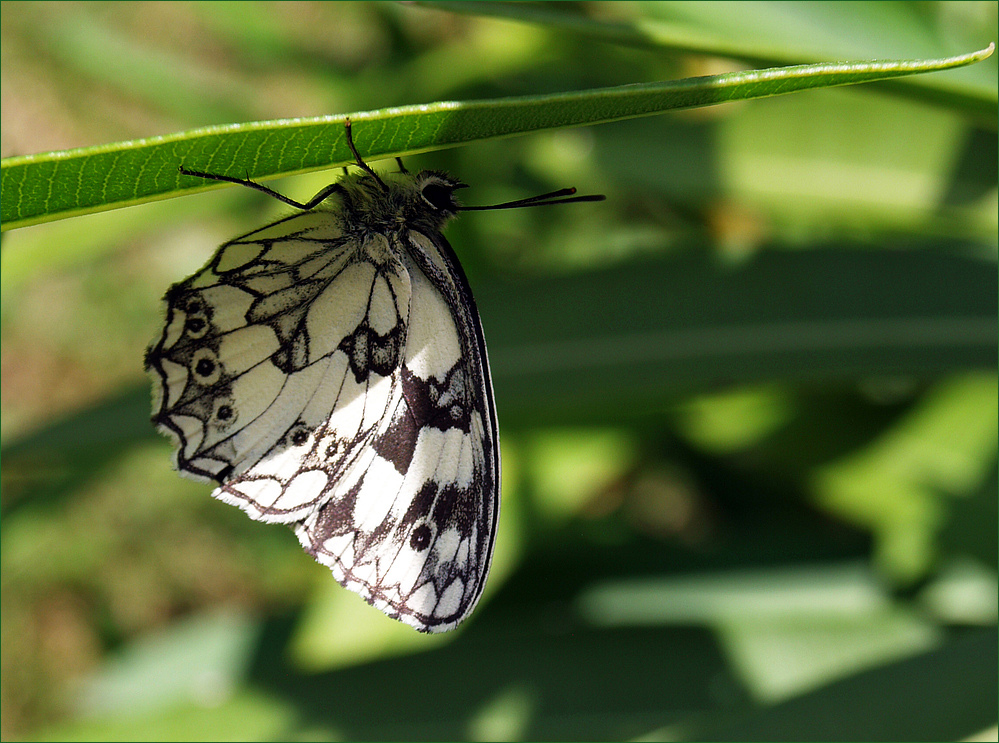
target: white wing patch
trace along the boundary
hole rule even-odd
[[[497,429],[484,342],[471,293],[452,250],[439,231],[420,225],[387,226],[372,177],[354,176],[320,208],[299,214],[224,244],[204,269],[167,291],[167,322],[161,338],[148,350],[146,363],[154,382],[154,422],[176,441],[176,465],[184,475],[216,481],[215,497],[245,510],[254,519],[291,525],[306,551],[331,569],[336,579],[385,613],[425,632],[449,631],[470,613],[482,592],[491,557],[499,508],[499,471]],[[405,174],[389,188],[393,196],[411,197],[413,176]],[[372,207],[370,223],[359,217],[359,205]]]

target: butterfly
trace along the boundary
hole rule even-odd
[[[574,196],[573,188],[488,207],[460,206],[453,194],[466,185],[440,171],[400,172],[380,175],[365,163],[354,146],[349,118],[344,133],[359,172],[349,173],[302,204],[249,180],[180,168],[184,175],[240,184],[262,191],[296,208],[298,212],[225,243],[199,272],[167,290],[165,329],[146,351],[145,366],[153,381],[153,423],[174,440],[176,469],[185,476],[215,483],[214,497],[242,509],[254,520],[290,525],[307,553],[329,568],[337,581],[391,617],[426,633],[451,630],[471,613],[482,592],[492,558],[500,505],[500,461],[498,427],[485,341],[476,305],[463,269],[441,230],[460,211],[599,200],[604,196]]]

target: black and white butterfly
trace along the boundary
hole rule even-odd
[[[441,229],[461,210],[526,206],[604,198],[571,196],[574,188],[493,207],[460,207],[453,195],[465,185],[442,172],[398,173],[379,175],[365,164],[352,143],[348,119],[345,136],[361,172],[346,175],[303,205],[248,180],[181,169],[187,175],[238,183],[269,193],[301,211],[222,245],[203,270],[168,289],[166,327],[145,355],[154,390],[153,422],[176,441],[176,464],[181,474],[218,483],[212,496],[245,510],[253,519],[291,525],[306,552],[331,569],[336,580],[385,613],[425,633],[451,630],[471,612],[483,590],[497,533],[500,487],[498,430],[485,342],[469,283]]]

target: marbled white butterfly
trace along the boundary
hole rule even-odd
[[[154,384],[153,422],[176,442],[176,466],[185,476],[217,483],[212,496],[243,509],[254,519],[291,525],[306,552],[331,569],[336,580],[388,615],[427,633],[451,630],[472,611],[484,587],[496,535],[500,487],[498,431],[485,343],[473,295],[456,256],[440,230],[458,211],[595,200],[603,196],[573,197],[574,188],[490,207],[461,207],[452,194],[466,185],[441,172],[399,173],[379,175],[364,163],[353,144],[348,119],[345,137],[361,172],[346,175],[303,205],[252,181],[182,169],[185,175],[231,182],[262,190],[301,211],[223,244],[202,270],[166,291],[167,317],[162,336],[148,349],[145,362]]]

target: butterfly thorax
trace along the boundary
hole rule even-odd
[[[340,182],[338,192],[342,201],[342,222],[347,230],[363,235],[368,233],[395,234],[414,229],[424,233],[438,233],[457,213],[458,205],[453,196],[453,191],[466,185],[439,171],[422,171],[414,175],[410,173],[395,173],[382,175],[379,180],[367,173],[348,174]]]

